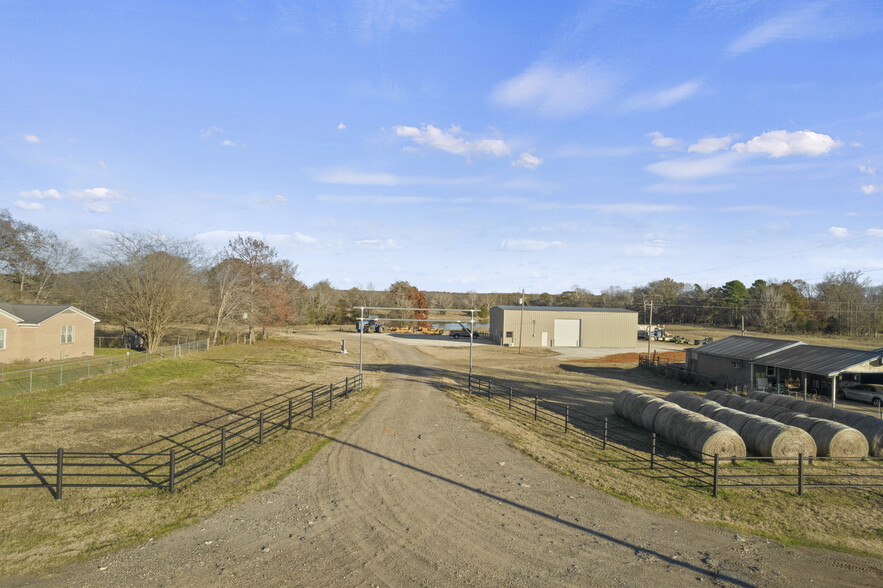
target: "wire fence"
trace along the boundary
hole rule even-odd
[[[462,384],[463,390],[476,398],[511,411],[522,420],[532,421],[552,434],[561,434],[587,451],[589,457],[626,470],[668,480],[688,487],[709,491],[716,498],[720,489],[768,488],[790,490],[801,496],[810,489],[833,488],[854,488],[877,492],[883,490],[883,457],[845,458],[811,457],[800,455],[790,458],[751,457],[738,462],[717,455],[701,454],[662,439],[655,434],[624,423],[617,418],[599,417],[565,403],[522,394],[510,387],[500,385],[491,379],[474,376]]]
[[[313,386],[296,394],[277,396],[242,409],[226,413],[211,420],[148,445],[124,452],[73,452],[60,448],[51,452],[14,452],[0,453],[0,488],[39,488],[49,490],[56,500],[62,500],[65,488],[155,488],[174,492],[176,488],[225,466],[228,461],[252,450],[266,441],[291,430],[294,425],[333,409],[334,404],[362,390],[362,375],[357,375],[326,386]],[[229,421],[231,414],[239,416]]]
[[[129,351],[124,354],[104,356],[95,356],[88,359],[65,362],[22,370],[0,372],[0,397],[32,392],[71,383],[80,380],[116,372],[157,360],[180,357],[207,350],[209,340],[199,340],[191,342],[162,347],[151,353],[134,351]]]

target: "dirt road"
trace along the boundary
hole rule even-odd
[[[680,586],[697,583],[745,586],[879,586],[883,581],[883,562],[807,548],[786,548],[777,542],[690,523],[643,510],[549,472],[467,418],[427,380],[429,359],[417,349],[385,342],[400,367],[385,378],[386,386],[374,406],[303,468],[284,480],[277,488],[190,527],[127,550],[64,568],[51,577],[20,579],[11,585],[114,586],[307,585],[313,586],[492,585],[529,586],[543,585]]]

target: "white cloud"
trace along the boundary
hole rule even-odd
[[[744,143],[736,143],[732,149],[738,153],[764,153],[773,158],[795,155],[817,156],[827,153],[842,145],[828,135],[809,131],[802,131],[788,132],[784,130],[766,132]]]
[[[256,201],[257,204],[263,206],[271,206],[277,204],[281,204],[286,203],[290,200],[286,196],[279,194],[272,197],[263,199],[261,198],[257,198]]]
[[[348,127],[343,123],[342,122],[337,125],[337,129],[340,130],[344,130]]]
[[[692,179],[724,174],[730,172],[738,160],[738,154],[728,152],[708,157],[699,158],[691,157],[661,161],[648,165],[644,169],[654,174],[670,179],[679,180]]]
[[[651,141],[654,146],[661,149],[679,149],[679,141],[676,139],[664,136],[661,132],[657,131],[654,131],[646,134],[646,136],[651,138]]]
[[[40,139],[35,135],[31,134],[25,134],[22,139],[28,143],[36,144],[40,143]]]
[[[360,203],[383,204],[417,204],[435,201],[438,199],[422,196],[391,196],[369,195],[337,195],[321,194],[316,196],[316,199],[323,202],[336,203]]]
[[[644,190],[648,192],[663,193],[686,194],[715,192],[732,189],[734,186],[727,184],[696,184],[669,182],[661,182],[649,186]]]
[[[839,238],[843,238],[848,237],[850,233],[847,228],[841,227],[831,226],[827,231],[827,233],[835,237]]]
[[[491,101],[500,106],[536,112],[542,116],[554,118],[565,118],[578,115],[601,104],[612,94],[619,82],[616,77],[593,63],[586,63],[567,67],[537,62],[519,75],[498,84],[491,96]]]
[[[28,210],[32,211],[45,209],[44,205],[38,202],[18,200],[14,203],[16,207],[23,210]]]
[[[866,235],[877,237],[883,237],[883,229],[877,228],[871,228],[866,231]]]
[[[875,175],[876,173],[876,169],[869,166],[861,165],[859,165],[859,172],[871,175]]]
[[[538,168],[543,163],[543,159],[526,152],[524,152],[517,159],[512,162],[512,167],[520,167],[533,170]]]
[[[540,251],[552,248],[556,248],[564,246],[564,242],[558,241],[524,240],[525,239],[504,239],[500,245],[501,249],[517,251]]]
[[[347,20],[355,25],[360,36],[366,40],[371,40],[384,37],[395,30],[414,32],[420,29],[430,21],[438,17],[456,4],[456,0],[358,0],[353,3],[352,13]]]
[[[862,185],[861,188],[862,192],[866,195],[870,195],[874,193],[877,189],[878,188],[874,185]]]
[[[626,245],[622,250],[623,254],[630,257],[657,257],[662,255],[666,252],[663,247],[641,244]]]
[[[221,142],[221,145],[224,146],[232,147],[236,146],[236,145],[233,141],[225,139],[225,140]]]
[[[731,134],[723,137],[707,137],[699,140],[688,148],[688,153],[693,153],[708,154],[729,149],[730,144],[734,138]]]
[[[408,138],[418,145],[443,151],[468,158],[473,155],[491,155],[497,157],[510,156],[510,150],[508,146],[502,139],[484,139],[469,141],[463,137],[464,133],[461,128],[455,125],[450,127],[449,131],[444,131],[432,125],[425,125],[422,129],[410,126],[398,126],[394,127],[396,133],[399,137]]]
[[[99,162],[97,162],[99,166],[100,167],[106,171],[109,171],[109,169],[108,165],[104,162],[100,160],[97,161]]]
[[[671,106],[688,98],[701,88],[703,82],[696,80],[692,80],[679,85],[653,92],[641,93],[636,95],[626,101],[625,107],[629,110],[660,110]]]
[[[213,247],[220,248],[225,246],[231,240],[235,239],[239,236],[252,238],[264,241],[274,246],[284,245],[291,242],[301,245],[314,245],[319,241],[316,238],[297,232],[289,234],[265,234],[259,231],[237,231],[220,229],[195,235],[194,238]]]
[[[23,198],[40,199],[61,199],[62,197],[60,193],[55,189],[43,190],[36,190],[24,191],[19,192],[19,196]]]
[[[201,134],[202,138],[207,139],[211,137],[216,134],[223,133],[223,128],[216,126],[212,126],[207,129],[202,129]]]
[[[369,249],[384,250],[401,249],[401,246],[392,239],[364,239],[362,240],[358,240],[354,242],[357,247]]]
[[[91,212],[106,213],[112,211],[109,201],[125,201],[124,195],[117,191],[106,188],[89,188],[91,189],[69,191],[63,194],[54,189],[44,190],[32,190],[19,192],[19,196],[23,198],[41,200],[51,199],[54,200],[67,200],[80,202],[85,210]]]

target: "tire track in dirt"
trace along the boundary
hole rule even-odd
[[[880,562],[819,550],[785,547],[778,543],[690,523],[629,505],[548,471],[469,419],[428,382],[432,361],[414,348],[391,344],[388,352],[400,366],[385,377],[385,387],[373,407],[307,464],[271,490],[193,526],[145,544],[62,569],[50,577],[20,579],[11,585],[96,586],[184,586],[276,584],[322,586],[361,585],[544,585],[678,586],[699,581],[720,585],[765,586],[830,585],[881,585],[883,568]]]

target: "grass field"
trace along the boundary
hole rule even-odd
[[[758,534],[790,544],[814,545],[883,558],[883,493],[860,489],[815,489],[799,498],[791,489],[786,491],[762,489],[724,490],[716,500],[705,491],[693,490],[634,472],[627,472],[610,462],[610,454],[581,444],[535,424],[531,417],[508,411],[504,405],[450,391],[469,414],[485,423],[489,429],[504,436],[516,447],[551,469],[630,502],[699,522],[727,527],[735,531]],[[554,399],[601,417],[619,422],[612,409],[612,398],[622,389],[629,388],[659,395],[692,388],[657,376],[632,364],[561,362],[552,357],[538,355],[526,358],[482,349],[476,355],[475,372],[504,386],[512,386],[516,395]],[[440,358],[449,353],[446,349],[424,348],[424,352]]]
[[[68,451],[127,451],[183,430],[197,423],[267,398],[309,385],[335,382],[358,373],[358,359],[338,354],[338,340],[299,342],[276,340],[251,345],[219,347],[187,358],[154,362],[122,372],[30,394],[4,399],[0,419],[0,451],[52,451],[61,445]],[[318,449],[315,435],[294,431],[281,435],[172,495],[156,489],[66,488],[63,501],[55,501],[48,491],[39,489],[2,489],[0,496],[0,575],[25,573],[139,542],[191,523],[259,490],[271,487]],[[377,391],[376,381],[366,376],[364,393],[354,396],[308,423],[311,430],[332,435],[369,405]],[[366,360],[382,362],[381,354],[372,347],[366,348]]]

